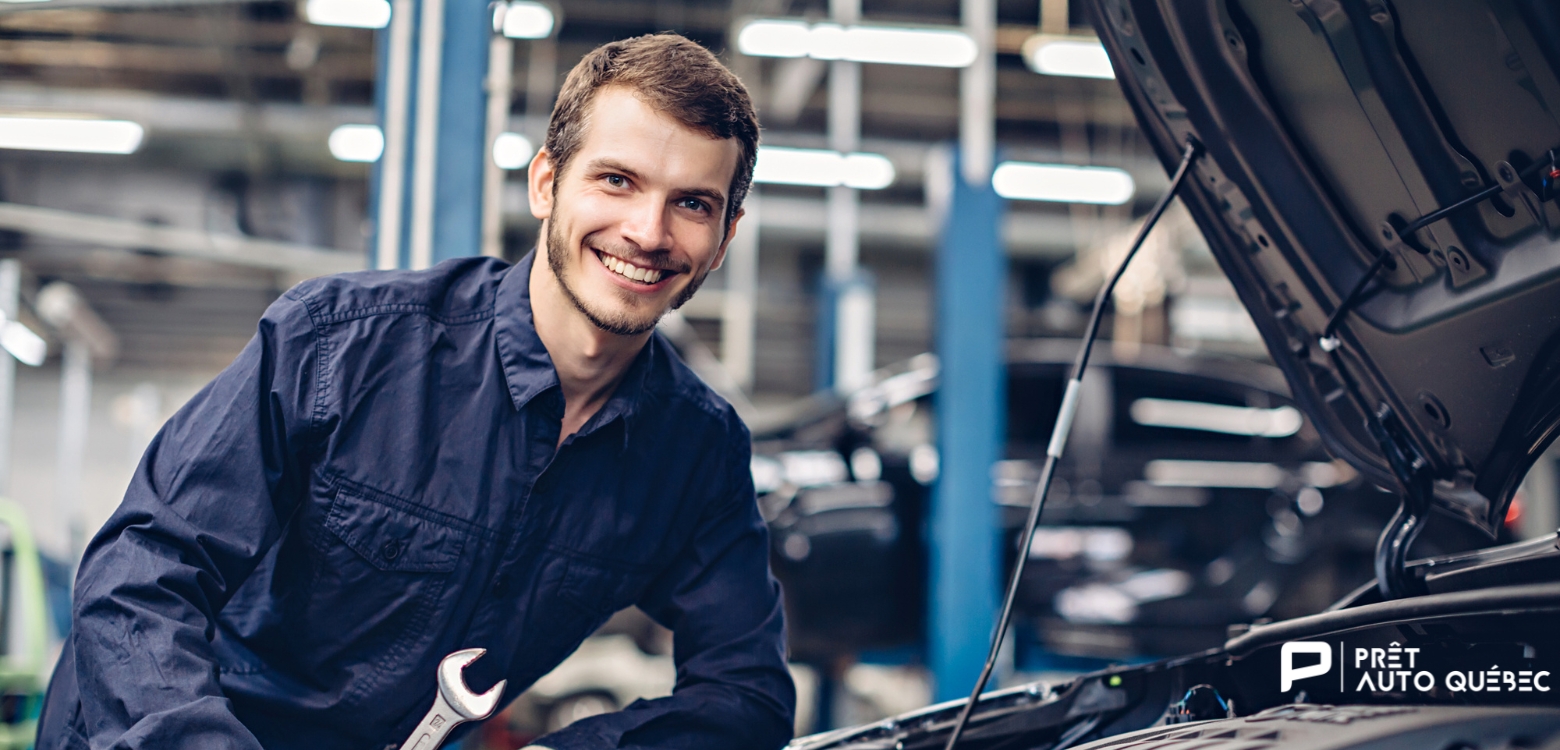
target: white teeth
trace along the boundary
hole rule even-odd
[[[604,266],[618,274],[630,279],[644,283],[656,283],[661,279],[663,272],[659,270],[642,268],[633,265],[612,256],[598,253]]]

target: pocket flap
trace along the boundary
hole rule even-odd
[[[379,569],[389,571],[422,572],[450,572],[456,568],[466,535],[461,531],[376,500],[361,496],[346,488],[338,490],[325,526],[352,549]]]

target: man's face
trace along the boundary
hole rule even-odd
[[[621,336],[648,332],[667,311],[683,304],[721,261],[735,225],[725,226],[726,202],[741,150],[735,139],[715,140],[653,109],[625,88],[608,87],[598,92],[592,105],[589,125],[564,174],[556,174],[544,151],[531,162],[530,195],[533,214],[548,221],[546,249],[548,263],[563,291],[578,310],[601,329]]]

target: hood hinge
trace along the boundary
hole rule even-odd
[[[1382,403],[1367,421],[1368,428],[1379,444],[1400,486],[1399,507],[1379,538],[1375,558],[1375,569],[1378,587],[1384,599],[1397,599],[1425,593],[1424,582],[1406,568],[1408,550],[1427,522],[1433,498],[1433,480],[1429,463],[1414,446],[1400,420],[1388,404]]]

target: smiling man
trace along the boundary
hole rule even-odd
[[[168,422],[148,449],[121,506],[89,545],[78,576],[73,622],[40,718],[39,748],[397,748],[434,700],[436,665],[450,651],[481,646],[488,653],[465,673],[479,692],[507,678],[505,703],[562,660],[614,611],[633,604],[673,630],[677,678],[674,694],[580,721],[536,742],[546,748],[777,748],[790,736],[795,694],[786,668],[780,590],[768,571],[766,531],[754,504],[748,433],[732,410],[683,366],[653,326],[668,310],[686,301],[721,260],[739,221],[756,154],[758,124],[745,89],[709,52],[674,34],[611,43],[592,52],[570,73],[528,178],[531,209],[543,222],[539,249],[512,267],[490,259],[453,260],[426,271],[357,273],[306,281],[274,303],[244,353]]]

